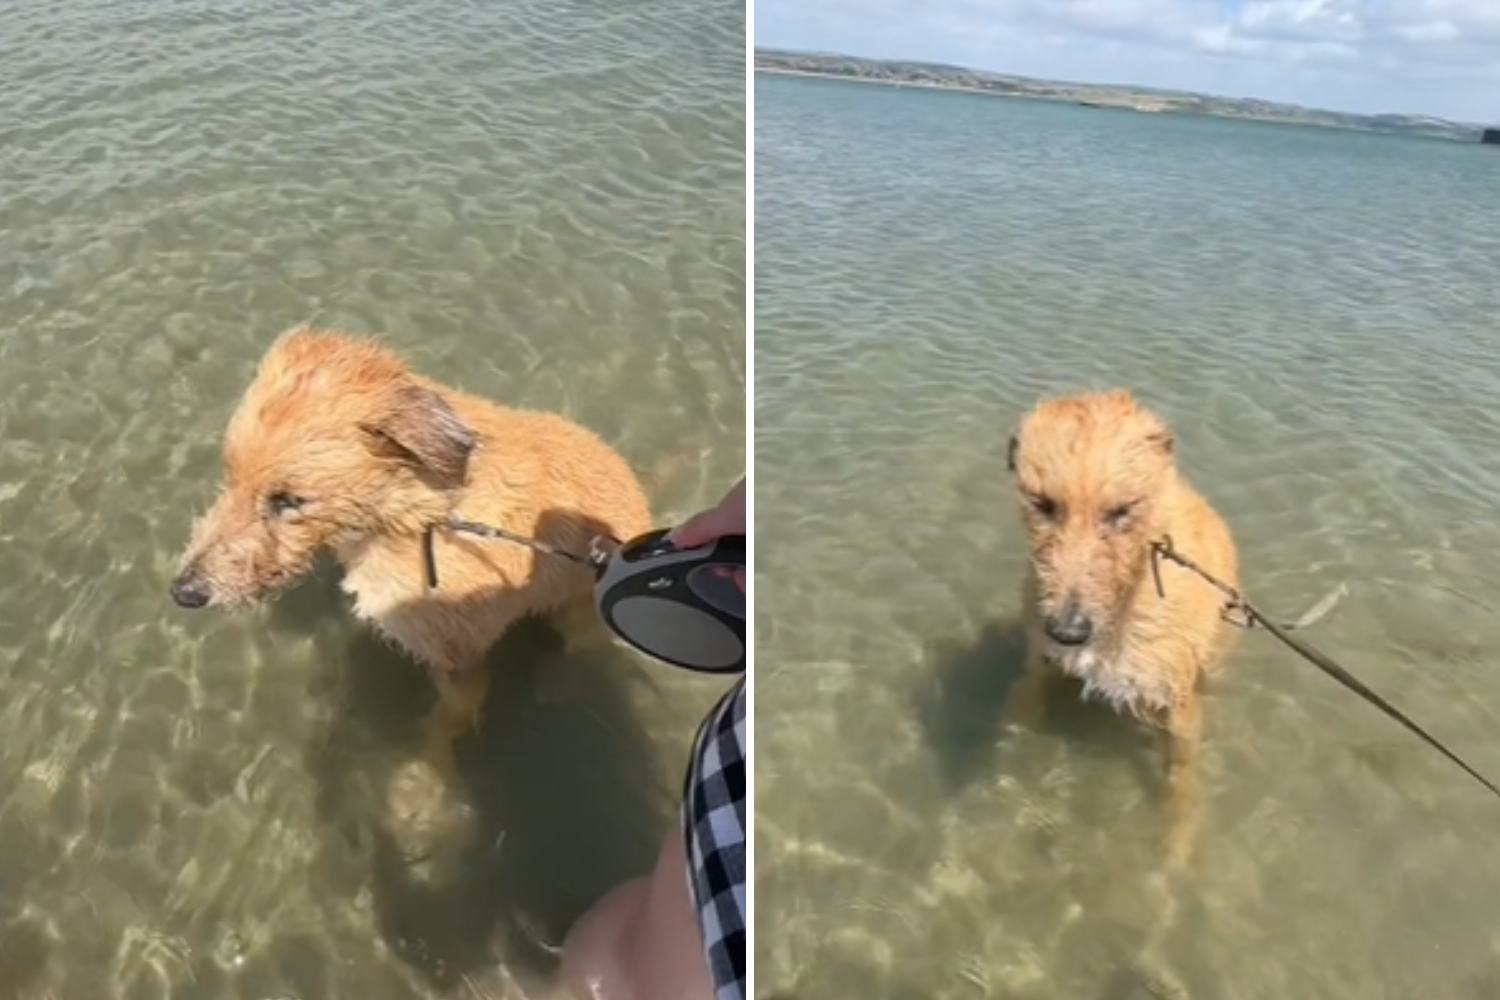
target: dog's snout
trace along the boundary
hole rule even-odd
[[[193,570],[189,569],[178,575],[172,582],[170,592],[173,600],[178,606],[188,609],[200,609],[208,605],[212,596],[207,582]]]
[[[1059,613],[1046,616],[1043,622],[1044,631],[1053,640],[1060,644],[1068,646],[1081,646],[1088,642],[1093,634],[1093,622],[1075,598],[1069,600]]]

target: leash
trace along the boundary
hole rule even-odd
[[[439,587],[434,542],[435,531],[440,527],[457,533],[468,534],[488,539],[505,541],[524,546],[544,554],[562,558],[597,571],[609,556],[595,545],[587,555],[581,555],[544,541],[452,515],[442,525],[428,525],[424,530],[422,538],[423,567],[427,588],[433,591]],[[619,541],[610,536],[603,539],[619,547]]]
[[[1414,734],[1454,763],[1499,798],[1500,788],[1402,712],[1326,654],[1290,634],[1291,627],[1276,624],[1257,609],[1237,590],[1214,577],[1193,561],[1176,550],[1169,535],[1151,543],[1151,567],[1158,596],[1165,597],[1159,566],[1161,559],[1167,559],[1192,572],[1226,596],[1227,602],[1221,612],[1226,621],[1241,628],[1261,627],[1294,652]],[[1238,621],[1230,615],[1236,611],[1244,620]]]

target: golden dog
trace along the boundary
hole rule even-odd
[[[591,602],[592,572],[574,562],[512,543],[435,530],[433,544],[439,586],[430,590],[424,572],[423,535],[453,515],[514,532],[581,555],[596,534],[628,539],[651,529],[651,516],[641,485],[622,457],[590,431],[555,414],[508,409],[415,375],[396,354],[364,338],[302,326],[284,332],[271,346],[228,426],[223,443],[224,479],[219,498],[195,526],[170,594],[184,608],[251,606],[272,597],[306,574],[319,550],[330,550],[344,569],[343,587],[354,596],[354,611],[430,670],[441,694],[426,731],[436,768],[451,768],[451,742],[475,723],[489,685],[483,666],[487,652],[514,623],[527,616],[556,615],[572,628],[563,634],[601,636]]]
[[[1024,417],[1010,442],[1008,463],[1018,491],[1031,555],[1024,596],[1028,646],[1027,671],[1012,697],[1012,720],[1035,724],[1043,710],[1048,677],[1065,675],[1082,682],[1084,694],[1166,729],[1169,739],[1168,851],[1174,860],[1185,861],[1189,851],[1201,725],[1198,682],[1218,668],[1234,644],[1236,631],[1222,616],[1224,597],[1200,577],[1166,560],[1160,560],[1161,595],[1154,583],[1152,543],[1170,536],[1176,548],[1229,586],[1237,587],[1237,556],[1227,525],[1175,468],[1173,435],[1167,425],[1122,390],[1045,400]]]

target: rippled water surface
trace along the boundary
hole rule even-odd
[[[384,336],[426,374],[513,404],[559,410],[597,430],[640,470],[663,522],[715,500],[744,465],[744,7],[683,0],[624,6],[586,2],[207,3],[188,0],[8,1],[0,12],[0,749],[0,997],[69,1000],[499,997],[546,978],[566,926],[609,886],[645,867],[668,823],[693,727],[720,689],[620,652],[569,660],[546,628],[523,630],[498,651],[496,691],[483,732],[458,748],[483,829],[457,880],[417,882],[381,835],[390,765],[406,757],[433,690],[419,671],[354,627],[327,571],[270,610],[238,616],[177,610],[166,588],[190,524],[218,483],[217,439],[261,352],[279,331],[303,320]]]
[[[1006,732],[998,718],[1012,668],[1024,549],[1004,465],[1007,436],[1024,409],[1045,393],[1126,385],[1175,424],[1183,469],[1226,516],[1238,538],[1248,594],[1287,619],[1342,582],[1349,596],[1308,635],[1486,771],[1500,776],[1500,418],[1500,283],[1500,157],[1480,147],[758,75],[756,82],[757,994],[763,998],[1358,998],[1479,1000],[1500,994],[1500,801],[1369,707],[1261,634],[1247,636],[1207,698],[1202,843],[1192,880],[1156,878],[1161,758],[1154,742],[1101,707],[1062,708],[1040,732]]]

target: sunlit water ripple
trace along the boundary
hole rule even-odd
[[[1023,550],[1004,463],[1007,436],[1022,411],[1043,394],[1120,385],[1133,389],[1176,425],[1182,466],[1236,530],[1250,596],[1290,618],[1341,582],[1349,596],[1310,636],[1491,775],[1500,775],[1499,643],[1500,425],[1490,401],[1500,390],[1498,157],[1472,146],[758,75],[756,83],[757,992],[760,997],[1021,998],[1491,998],[1500,990],[1500,804],[1455,768],[1264,635],[1248,636],[1208,698],[1202,852],[1194,880],[1165,886],[1154,876],[1161,759],[1151,740],[1099,708],[1066,708],[1040,733],[1009,735],[997,723],[1015,640]]]
[[[661,520],[678,519],[716,497],[744,468],[744,7],[680,1],[618,8],[591,3],[316,4],[121,0],[51,3],[14,0],[0,11],[0,724],[0,996],[29,1000],[495,997],[548,976],[552,947],[585,905],[648,863],[667,826],[692,730],[719,689],[625,654],[568,661],[544,629],[501,646],[497,702],[460,761],[486,814],[485,849],[454,888],[429,894],[407,883],[378,838],[388,766],[408,754],[432,687],[411,665],[353,627],[327,574],[263,613],[234,617],[176,610],[165,590],[191,521],[217,485],[219,434],[259,355],[277,332],[304,319],[385,336],[426,373],[513,404],[560,410],[601,432],[642,472]]]

